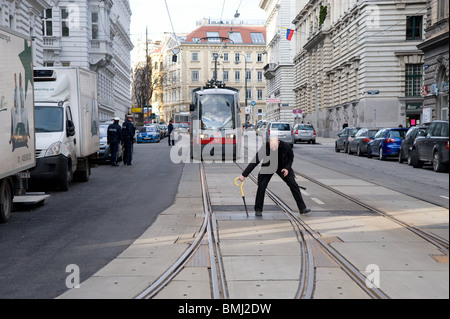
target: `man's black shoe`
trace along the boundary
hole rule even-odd
[[[305,210],[301,210],[300,213],[302,215],[306,214],[312,211],[310,210],[312,209],[303,209]]]
[[[261,217],[262,215],[262,211],[255,211],[255,216]]]

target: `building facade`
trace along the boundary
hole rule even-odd
[[[128,0],[80,0],[75,2],[68,0],[49,1],[49,6],[43,10],[43,65],[51,67],[80,67],[92,70],[98,74],[98,87],[99,117],[101,121],[110,120],[113,116],[125,117],[131,107],[130,79],[131,69],[130,52],[133,48],[130,38],[131,9]]]
[[[424,33],[423,23],[427,14],[425,1],[378,1],[356,0],[349,1],[327,0],[297,0],[298,13],[293,22],[296,27],[297,46],[295,60],[295,104],[304,111],[304,120],[314,124],[320,135],[333,137],[341,130],[345,120],[352,126],[367,126],[371,127],[409,125],[421,123],[423,116],[423,99],[420,94],[424,56],[417,46],[423,41]]]
[[[449,2],[446,0],[427,0],[427,18],[425,26],[425,41],[417,47],[425,53],[424,64],[424,85],[422,92],[424,99],[424,114],[428,120],[449,120],[448,106],[449,102],[448,96],[449,94]]]
[[[186,36],[169,39],[165,48],[164,61],[164,99],[165,119],[170,120],[174,114],[181,112],[189,112],[189,107],[193,90],[204,85],[216,76],[218,81],[223,81],[226,85],[241,90],[242,121],[254,123],[265,117],[266,109],[266,85],[264,77],[264,67],[267,63],[265,56],[266,35],[265,28],[261,25],[247,25],[227,23],[214,23],[208,21]],[[213,56],[217,55],[217,63]],[[177,59],[172,58],[176,53]]]
[[[15,0],[14,1],[8,0],[0,0],[0,26],[3,26],[27,36],[31,37],[33,41],[33,63],[35,67],[43,66],[43,45],[42,22],[42,13],[49,5],[49,0],[21,0],[23,1]]]
[[[272,99],[279,100],[281,103],[267,103],[267,120],[274,121],[287,121],[293,123],[301,119],[292,113],[295,107],[294,82],[294,62],[296,43],[296,38],[287,39],[287,29],[294,29],[293,21],[296,14],[296,0],[262,0],[259,5],[266,13],[267,19],[265,24],[267,35],[267,43],[266,47],[267,63],[264,69],[264,74],[267,81],[267,97]]]

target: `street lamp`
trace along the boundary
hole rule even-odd
[[[247,69],[247,58],[244,54],[240,53],[236,53],[240,56],[240,55],[244,56],[245,66],[245,104],[246,111],[247,111],[248,103],[248,88]],[[247,113],[245,116],[245,124],[247,127],[248,117],[249,117]],[[235,63],[236,65],[240,63],[240,60],[239,62],[237,58],[235,61]]]

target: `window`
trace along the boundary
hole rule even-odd
[[[199,38],[192,38],[192,42],[197,43],[198,41],[199,43],[201,39]]]
[[[252,62],[252,54],[251,53],[247,53],[246,56],[246,61],[248,62]]]
[[[240,32],[229,32],[229,36],[230,40],[234,43],[243,43],[242,36]]]
[[[219,32],[207,32],[208,42],[211,43],[220,43],[220,39]]]
[[[240,54],[239,53],[235,53],[235,62],[238,63],[240,62]]]
[[[192,71],[191,76],[191,80],[194,82],[198,82],[199,80],[199,71]]]
[[[92,22],[92,39],[98,39],[98,33],[99,29],[98,25],[99,21],[99,17],[98,12],[94,12],[91,14]]]
[[[406,83],[405,92],[406,96],[418,96],[420,95],[420,91],[422,84],[422,75],[423,65],[421,64],[407,64],[406,67]]]
[[[446,18],[448,15],[448,6],[449,8],[448,0],[438,0],[437,19],[439,21]]]
[[[423,17],[421,16],[411,16],[407,18],[407,22],[406,39],[409,40],[421,40],[422,38],[422,33]]]
[[[62,32],[62,34],[63,37],[68,37],[70,36],[69,23],[69,12],[67,8],[62,8],[61,11]]]
[[[265,43],[265,42],[264,38],[263,33],[251,33],[252,42],[256,44],[258,44]]]
[[[229,60],[229,54],[228,53],[224,53],[223,57],[224,61],[228,62]]]
[[[250,71],[246,71],[246,80],[251,81],[252,79],[252,72]]]
[[[252,90],[251,89],[247,89],[246,93],[247,91],[246,97],[248,100],[252,100]]]
[[[235,71],[235,82],[240,82],[240,71]]]
[[[257,62],[263,62],[263,54],[262,53],[258,53],[257,58]]]
[[[263,91],[262,89],[258,89],[257,92],[257,97],[258,101],[262,101],[263,99]],[[258,111],[258,113],[262,113],[262,111]]]
[[[223,71],[223,80],[224,82],[228,82],[229,80],[229,71]]]
[[[62,62],[62,67],[70,67],[71,63],[69,62]]]
[[[263,80],[263,73],[262,71],[258,71],[257,77],[257,81],[260,82],[264,81]]]
[[[191,61],[199,61],[199,53],[197,52],[193,52],[191,56]]]
[[[52,15],[53,13],[52,9],[46,9],[44,10],[43,27],[43,35],[46,36],[53,36],[53,23],[52,19],[53,19]]]

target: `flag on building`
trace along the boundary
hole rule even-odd
[[[286,38],[288,41],[291,41],[294,34],[294,30],[292,29],[287,29],[287,33]]]

